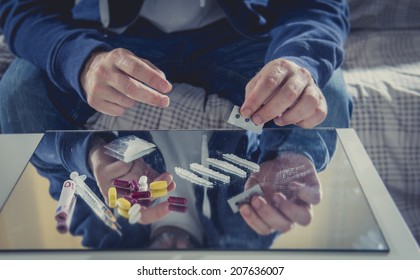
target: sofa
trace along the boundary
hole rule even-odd
[[[348,90],[354,100],[354,108],[351,126],[357,133],[406,222],[420,245],[420,0],[349,0],[350,9],[351,31],[346,44],[346,57],[342,67]],[[0,79],[13,57],[0,36]]]

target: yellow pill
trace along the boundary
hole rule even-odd
[[[109,199],[109,207],[112,208],[116,208],[117,204],[116,199]]]
[[[155,198],[164,196],[168,194],[168,192],[166,188],[164,189],[152,190],[151,193],[151,197]]]
[[[128,211],[130,209],[131,205],[131,203],[127,200],[124,198],[118,198],[117,201],[117,206],[122,209]]]
[[[110,200],[114,199],[115,201],[117,198],[117,191],[115,187],[112,187],[108,189],[108,199]]]
[[[121,208],[117,208],[119,209],[117,210],[119,215],[121,215],[123,217],[128,219],[129,217],[128,211]]]
[[[167,182],[165,181],[157,181],[150,183],[149,188],[150,186],[150,190],[155,190],[166,189],[167,187]]]

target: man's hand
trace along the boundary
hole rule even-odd
[[[106,202],[108,201],[108,190],[113,184],[113,179],[119,179],[128,181],[135,180],[137,181],[143,175],[147,176],[149,182],[158,181],[166,181],[168,185],[168,192],[173,191],[176,187],[176,185],[171,174],[167,172],[160,174],[153,169],[146,163],[141,158],[128,163],[118,160],[106,154],[104,146],[105,142],[100,141],[91,148],[89,155],[89,164],[101,192]],[[165,201],[147,208],[142,206],[141,211],[142,215],[139,222],[143,224],[150,224],[162,218],[170,213],[169,206],[169,202]]]
[[[295,223],[302,225],[308,225],[312,218],[312,205],[319,203],[321,198],[320,183],[318,179],[316,171],[311,161],[304,156],[292,153],[288,153],[280,156],[273,160],[268,161],[262,164],[259,172],[253,173],[249,178],[245,184],[245,189],[249,189],[259,183],[265,196],[253,196],[249,204],[245,204],[240,207],[240,213],[248,225],[256,232],[262,235],[266,235],[276,231],[285,233],[290,230]]]
[[[270,62],[247,84],[246,89],[245,101],[241,108],[241,115],[245,117],[251,117],[254,123],[258,125],[273,120],[279,126],[294,124],[304,128],[311,128],[321,123],[325,118],[327,114],[327,106],[325,98],[307,70],[290,61],[283,59],[277,59]]]
[[[97,52],[92,54],[85,66],[80,78],[81,84],[85,92],[88,104],[93,108],[102,113],[114,116],[120,116],[124,114],[125,110],[134,106],[138,102],[144,103],[158,107],[164,108],[169,106],[169,97],[161,93],[169,93],[173,87],[166,79],[164,73],[150,62],[144,59],[139,58],[129,51],[124,49],[119,48],[108,52]]]

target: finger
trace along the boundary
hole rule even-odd
[[[166,77],[165,73],[156,66],[151,62],[149,60],[143,59],[142,59],[146,64],[159,73],[162,77],[166,79]]]
[[[328,110],[327,105],[325,99],[322,99],[319,106],[312,115],[297,123],[297,125],[303,128],[312,128],[322,123],[325,119],[328,113]]]
[[[284,113],[288,108],[293,106],[298,100],[302,94],[304,90],[308,84],[308,80],[302,75],[298,74],[294,74],[288,78],[284,85],[283,85],[276,91],[274,96],[262,107],[253,114],[252,120],[257,124],[265,123],[275,118],[279,115]]]
[[[169,202],[165,201],[149,208],[146,208],[142,207],[141,212],[140,224],[150,224],[164,217],[170,212],[169,207]]]
[[[274,208],[270,205],[267,202],[263,197],[259,196],[254,196],[251,201],[251,206],[262,221],[269,226],[271,230],[275,230],[279,232],[286,232],[290,230],[292,226],[292,222],[280,213]]]
[[[252,173],[250,177],[249,177],[245,183],[244,188],[244,190],[247,190],[253,187],[258,184],[259,184],[259,183],[255,177],[253,175],[256,173]]]
[[[170,83],[159,72],[154,69],[141,59],[137,57],[132,53],[122,49],[117,49],[114,54],[116,57],[115,62],[115,66],[119,69],[138,81],[142,82],[146,84],[150,87],[162,93],[167,93],[171,91],[172,87]]]
[[[284,61],[280,62],[266,65],[261,71],[254,86],[252,90],[250,89],[249,93],[241,108],[241,114],[245,117],[250,117],[274,94],[277,89],[283,82],[289,74],[289,70],[286,66]]]
[[[300,185],[297,189],[297,197],[301,200],[309,204],[314,204],[314,205],[319,203],[321,199],[321,190],[319,186],[320,185]]]
[[[112,77],[109,83],[114,89],[120,92],[130,98],[142,103],[144,103],[158,107],[164,108],[169,106],[169,100],[168,96],[162,94],[138,81],[129,76],[122,73],[118,73]]]
[[[257,233],[261,235],[267,235],[271,233],[272,233],[271,229],[268,225],[264,223],[254,211],[251,206],[247,204],[244,204],[240,206],[239,210],[241,215],[247,224]]]
[[[103,101],[99,106],[95,106],[91,105],[95,110],[101,113],[115,117],[118,117],[124,115],[125,111],[126,108],[122,107],[121,106],[107,101]]]
[[[257,83],[257,82],[261,76],[261,75],[259,72],[257,75],[252,78],[250,82],[248,82],[245,88],[245,98],[247,98],[250,93],[251,92],[253,91]]]
[[[273,196],[273,202],[275,203],[275,207],[277,208],[291,221],[301,225],[308,225],[312,218],[312,211],[311,206],[302,202],[302,203],[297,204],[288,200],[283,194],[277,192]]]
[[[115,160],[115,161],[109,164],[103,168],[103,172],[108,175],[108,177],[112,180],[118,178],[125,178],[123,177],[130,173],[134,165],[133,162],[127,163],[119,160]]]
[[[133,99],[123,94],[112,87],[108,86],[107,87],[106,86],[102,92],[101,90],[101,98],[106,101],[120,106],[124,108],[130,108],[135,106],[137,102]]]
[[[154,181],[166,181],[168,185],[167,188],[168,192],[169,192],[173,191],[176,187],[176,185],[173,179],[173,177],[170,173],[166,172],[157,177]]]
[[[298,101],[290,110],[286,110],[280,117],[275,119],[275,124],[282,126],[290,124],[296,124],[304,120],[308,120],[315,116],[315,111],[324,108],[323,102],[325,101],[322,94],[318,88],[315,84],[314,84],[307,87],[304,91],[301,97]]]

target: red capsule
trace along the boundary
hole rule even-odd
[[[137,203],[137,199],[134,198],[130,196],[126,195],[125,194],[124,198],[129,201],[131,205],[133,205]]]
[[[132,180],[130,183],[130,190],[133,192],[138,192],[139,190],[139,185],[137,181],[136,180]]]
[[[182,197],[169,196],[167,200],[170,203],[185,205],[187,203],[187,199]]]
[[[113,183],[116,187],[129,188],[129,184],[131,184],[127,181],[118,179],[114,179],[113,182]]]
[[[184,213],[187,211],[187,207],[182,205],[170,204],[169,205],[169,210],[172,211]]]
[[[135,198],[136,199],[142,199],[149,198],[151,196],[151,192],[149,191],[144,191],[142,192],[133,192],[131,193],[131,197]]]

